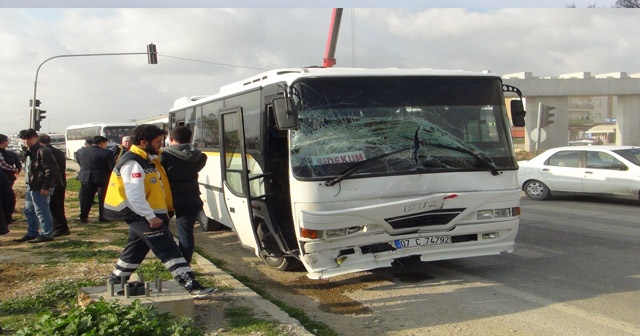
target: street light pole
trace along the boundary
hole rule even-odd
[[[148,60],[149,64],[157,64],[157,53],[154,43],[147,45],[147,52],[125,53],[107,53],[85,54],[81,54],[59,55],[51,57],[43,61],[37,68],[35,77],[33,95],[33,99],[31,103],[30,117],[29,122],[29,128],[35,128],[36,112],[37,84],[38,80],[39,70],[48,61],[56,58],[71,57],[99,56],[105,56],[128,55],[148,55]]]

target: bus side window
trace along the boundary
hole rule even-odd
[[[205,148],[220,148],[219,129],[219,116],[218,112],[223,106],[223,101],[218,101],[207,104],[203,106],[202,115],[199,122],[197,122],[197,126],[200,126],[202,145]]]

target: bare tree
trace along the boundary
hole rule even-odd
[[[577,8],[575,4],[576,3],[566,4],[566,8]],[[597,4],[596,3],[592,3],[594,4],[587,5],[587,8],[597,8]],[[639,1],[637,0],[632,0],[634,1]],[[622,0],[617,0],[620,1]]]
[[[618,8],[640,8],[640,0],[616,0],[615,7]]]

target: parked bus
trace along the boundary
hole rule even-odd
[[[62,150],[60,151],[66,152],[66,143],[65,134],[47,134],[50,136],[51,140],[51,145],[56,148]]]
[[[503,84],[499,75],[456,71],[388,69],[298,68],[271,71],[221,88],[219,93],[211,96],[178,99],[170,111],[170,127],[185,125],[194,131],[193,143],[208,156],[207,164],[198,177],[205,207],[200,221],[205,229],[223,225],[234,229],[242,245],[252,250],[270,266],[282,270],[294,269],[302,263],[309,278],[316,279],[389,266],[397,259],[417,256],[423,261],[428,261],[498,254],[512,251],[518,229],[520,190],[517,183],[517,167],[503,90],[523,96],[517,88]],[[524,126],[524,111],[521,99],[511,102],[511,117],[515,126]]]
[[[164,130],[168,133],[169,131],[169,116],[168,114],[164,114],[162,115],[158,115],[158,116],[145,119],[137,120],[134,121],[134,124],[138,125],[143,124],[149,124],[154,125]],[[163,141],[164,145],[168,145],[169,141],[169,139],[168,134]]]
[[[146,124],[150,124],[155,125],[164,130],[168,132],[169,130],[169,119],[168,114],[162,114],[164,115],[160,115],[153,117],[145,119],[136,120],[133,122],[135,125]]]
[[[104,136],[109,140],[108,147],[113,147],[119,145],[123,136],[130,135],[131,131],[136,125],[132,123],[86,123],[88,124],[73,125],[66,128],[65,136],[66,140],[66,156],[70,159],[76,160],[76,152],[85,145],[86,139],[90,139],[98,135]]]

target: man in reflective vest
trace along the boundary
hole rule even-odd
[[[198,283],[190,266],[181,253],[168,227],[169,221],[168,211],[172,211],[172,199],[168,180],[165,172],[159,161],[158,156],[166,132],[154,125],[142,124],[133,129],[131,138],[133,145],[119,160],[111,175],[104,205],[104,215],[109,220],[124,220],[129,226],[128,242],[121,254],[110,277],[114,283],[118,283],[123,279],[127,280],[140,265],[150,250],[157,256],[179,284],[183,285],[193,296],[200,296],[215,292],[216,288],[205,288]]]

